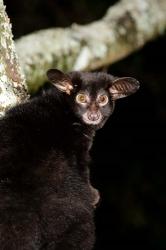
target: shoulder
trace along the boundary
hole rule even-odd
[[[10,134],[10,131],[15,134],[17,134],[21,132],[26,133],[29,131],[33,131],[40,130],[44,130],[47,128],[51,129],[51,127],[60,126],[58,124],[63,122],[63,111],[64,109],[61,104],[54,96],[55,95],[47,94],[46,95],[37,97],[30,99],[24,103],[17,105],[6,112],[5,116],[4,117],[0,119],[0,134]]]
[[[13,119],[11,118],[18,119],[22,119],[20,118],[29,119],[34,119],[47,118],[52,115],[59,112],[58,111],[58,110],[63,109],[62,105],[60,101],[56,96],[56,95],[50,93],[46,93],[46,94],[40,96],[34,97],[24,102],[13,107],[7,111],[4,118],[8,118]]]

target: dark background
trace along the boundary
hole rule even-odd
[[[101,203],[96,212],[96,228],[97,240],[95,250],[101,250],[116,249],[120,246],[129,248],[134,246],[134,250],[142,246],[157,250],[166,249],[166,152],[165,144],[166,114],[166,65],[165,61],[166,55],[166,36],[163,36],[147,44],[144,48],[125,59],[108,67],[107,69],[109,73],[119,76],[132,76],[138,79],[141,84],[141,88],[135,95],[118,101],[114,113],[103,129],[98,132],[94,144],[92,152],[93,161],[92,168],[92,179],[93,185],[99,189],[102,197]],[[118,1],[98,0],[81,0],[77,1],[71,0],[4,0],[7,7],[7,11],[12,23],[14,36],[16,38],[36,30],[56,26],[66,27],[74,22],[85,24],[102,17],[109,6]]]

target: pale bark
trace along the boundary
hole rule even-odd
[[[5,7],[2,0],[0,0],[0,116],[2,116],[6,110],[17,103],[21,102],[26,99],[27,96],[26,91],[26,87],[24,78],[21,72],[17,57],[16,55],[14,41],[13,43],[12,37],[11,26],[10,21],[6,14],[5,9]]]
[[[54,28],[37,32],[26,36],[20,39],[16,42],[16,46],[23,70],[27,78],[28,87],[31,92],[34,92],[46,79],[45,73],[48,68],[58,68],[65,71],[78,70],[91,70],[114,62],[125,57],[134,51],[142,47],[146,43],[162,34],[166,28],[166,0],[121,0],[114,6],[109,9],[104,17],[100,20],[84,26],[74,24],[68,28]]]

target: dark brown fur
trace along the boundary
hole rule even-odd
[[[108,88],[112,83],[112,77],[104,73],[82,73],[76,72],[68,75],[73,85],[77,85],[70,95],[59,92],[56,88],[52,91],[49,91],[42,96],[34,98],[26,103],[19,105],[8,111],[4,118],[0,119],[0,250],[92,250],[95,241],[94,213],[94,206],[98,199],[97,194],[90,185],[89,180],[89,172],[88,168],[89,160],[89,150],[92,144],[96,129],[102,126],[112,112],[113,102],[110,95],[109,105],[105,109],[105,117],[101,125],[97,126],[89,126],[83,123],[80,117],[77,113],[78,109],[74,106],[74,95],[82,88],[86,88],[93,93],[100,88],[104,88],[108,93]]]

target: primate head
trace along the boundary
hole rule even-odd
[[[60,91],[66,93],[66,97],[75,115],[79,118],[81,122],[87,125],[93,126],[97,129],[102,127],[105,123],[108,118],[112,113],[114,109],[115,103],[117,99],[126,97],[136,92],[139,88],[139,82],[135,79],[131,77],[124,77],[118,78],[102,72],[97,73],[83,72],[77,71],[66,74],[56,69],[50,69],[47,73],[48,78],[51,83]]]

